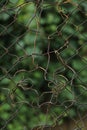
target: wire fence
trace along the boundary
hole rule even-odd
[[[86,115],[87,109],[87,0],[53,0],[55,1],[47,0],[49,1],[41,0],[14,0],[16,1],[8,0],[1,0],[0,3],[0,111],[1,115],[0,120],[0,130],[30,130],[28,129],[35,130],[87,130],[87,113]]]

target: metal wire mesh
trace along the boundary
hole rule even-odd
[[[47,0],[49,1],[41,0],[21,0],[17,1],[7,0],[1,0],[0,3],[0,92],[0,109],[1,115],[0,120],[0,130],[10,130],[16,127],[17,130],[30,130],[28,129],[37,130],[49,130],[86,130],[87,126],[85,122],[87,118],[87,105],[86,101],[87,95],[87,53],[86,55],[87,47],[87,0],[53,0],[55,1]]]

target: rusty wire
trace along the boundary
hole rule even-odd
[[[10,130],[6,127],[15,120],[24,106],[31,109],[42,111],[46,117],[45,123],[40,122],[40,120],[38,124],[33,125],[31,129],[39,130],[40,129],[49,129],[56,130],[58,123],[67,116],[64,115],[69,115],[69,119],[74,122],[75,126],[72,130],[80,129],[85,130],[86,128],[84,121],[87,117],[87,115],[82,115],[76,107],[81,106],[87,105],[85,101],[85,103],[80,102],[80,98],[87,90],[87,77],[84,76],[83,79],[80,75],[82,71],[87,71],[86,46],[87,48],[87,35],[84,34],[84,30],[87,34],[87,30],[84,27],[87,23],[87,9],[81,9],[82,3],[87,4],[86,0],[58,0],[53,1],[37,0],[26,0],[17,4],[11,0],[2,0],[0,3],[0,9],[1,7],[0,13],[1,17],[0,18],[1,23],[0,24],[0,38],[1,36],[0,45],[0,75],[0,79],[1,101],[0,106],[3,110],[3,107],[6,103],[10,108],[10,114],[9,118],[5,120],[1,119],[3,123],[1,123],[0,130],[5,130],[3,129]],[[47,33],[43,32],[42,25],[41,26],[42,14],[43,12],[48,13],[50,9],[56,9],[56,13],[62,18],[61,22],[57,24],[55,31]],[[39,89],[34,83],[36,79],[31,75],[35,72],[41,71],[42,78],[44,82]],[[24,18],[25,21],[23,23],[20,17],[23,12],[28,6],[33,6],[33,10],[32,15],[28,18]],[[28,45],[29,43],[25,45],[21,45],[22,41],[25,42],[24,39],[28,34],[33,34],[34,38],[32,41],[32,45],[30,45],[31,52],[27,51]],[[82,16],[83,14],[85,18],[77,23],[71,19],[76,15],[77,12],[81,12]],[[72,99],[60,100],[62,92],[66,91],[72,95]],[[72,62],[75,58],[80,59],[82,65],[81,65],[80,69],[72,66]],[[70,115],[69,114],[69,110],[75,106],[76,112],[78,116],[78,120]],[[49,69],[51,63],[54,58],[58,66],[54,67],[51,73]],[[56,39],[62,39],[62,43],[56,47],[52,48],[52,44],[57,45],[53,42]],[[65,35],[64,30],[69,26],[75,29],[73,33],[71,32]],[[28,93],[32,96],[28,98],[30,98],[34,95],[37,100],[35,101],[29,101],[26,95],[24,98],[25,93]],[[58,115],[51,109],[61,107],[62,111]],[[70,6],[74,8],[69,12],[67,7],[65,12],[63,9],[63,6]],[[83,90],[77,95],[75,95],[74,90],[79,88]],[[81,34],[82,40],[77,38],[76,41],[74,36],[76,33],[76,37]],[[70,42],[72,38],[77,45],[75,46]],[[46,40],[46,49],[47,50],[43,51],[43,43],[44,45]],[[5,21],[4,15],[5,15],[11,19]],[[67,56],[66,55],[69,50],[73,53]],[[16,47],[20,49],[20,54],[16,51]],[[29,128],[25,125],[23,130],[28,130]],[[35,19],[35,27],[31,26]],[[36,51],[38,46],[40,46],[40,51]],[[41,45],[38,44],[39,40],[42,41]],[[28,61],[22,66],[24,60]],[[49,123],[49,114],[51,119],[51,123]],[[43,64],[41,59],[46,59]],[[8,82],[6,87],[5,80],[9,81]],[[71,76],[66,76],[68,72]],[[83,30],[83,31],[79,30],[83,27]],[[17,28],[17,23],[20,28]],[[13,32],[11,30],[13,26]],[[43,87],[45,87],[45,92],[43,88]],[[61,128],[58,127],[61,130],[62,130],[62,126]],[[86,81],[83,80],[85,77]],[[43,85],[47,85],[46,87]],[[49,99],[46,98],[49,97]],[[47,92],[46,90],[47,87]]]

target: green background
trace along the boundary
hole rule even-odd
[[[87,108],[86,104],[87,100],[87,37],[87,4],[86,0],[73,0],[70,2],[60,0],[56,0],[52,1],[51,0],[45,1],[40,2],[37,7],[37,3],[33,1],[15,0],[8,0],[10,1],[1,0],[0,5],[0,128],[7,130],[20,130],[29,129],[41,125],[49,125],[53,126],[56,122],[60,124],[64,122],[68,118],[72,119],[80,114],[84,114],[86,112]]]

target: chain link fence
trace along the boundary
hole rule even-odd
[[[55,1],[47,0],[1,0],[0,3],[0,130],[64,130],[86,130],[87,128],[87,92],[87,0],[53,0]]]

